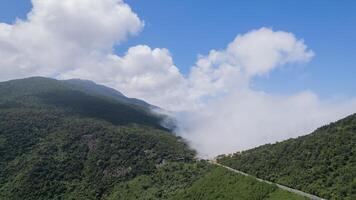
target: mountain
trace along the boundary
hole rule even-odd
[[[192,162],[196,153],[188,147],[181,138],[176,137],[160,125],[161,116],[150,113],[149,109],[145,106],[134,105],[129,102],[123,102],[103,94],[109,90],[91,90],[84,87],[74,87],[71,83],[38,77],[0,83],[0,199],[98,199],[106,193],[110,187],[116,183],[128,180],[139,175],[152,173],[158,165],[164,162],[173,162],[177,161]]]
[[[92,83],[94,82],[77,80],[61,81],[39,77],[31,78],[16,80],[0,83],[0,106],[5,107],[17,106],[54,108],[62,110],[66,110],[66,113],[70,113],[74,115],[79,115],[83,117],[96,117],[94,118],[105,120],[117,125],[121,125],[131,123],[137,123],[156,127],[163,128],[160,123],[162,117],[149,111],[152,106],[144,102],[137,104],[138,100],[128,98],[110,88]]]
[[[273,144],[268,144],[249,150],[229,155],[225,155],[219,156],[218,162],[220,163],[264,179],[305,191],[329,199],[343,199],[347,200],[356,199],[356,113],[343,119],[317,129],[311,134],[294,139],[291,139]]]
[[[77,79],[71,79],[67,80],[63,80],[63,82],[66,82],[70,84],[75,88],[82,91],[90,94],[93,93],[104,96],[112,98],[124,103],[134,105],[150,108],[158,108],[158,107],[151,105],[146,102],[139,99],[133,98],[129,98],[125,96],[120,92],[114,89],[107,87],[103,85],[96,84],[95,82],[87,80]]]
[[[237,199],[282,199],[304,199],[299,196],[280,190],[276,186],[258,182],[254,179],[233,173],[202,160],[197,159],[195,151],[190,148],[182,138],[176,136],[168,129],[162,126],[161,121],[166,117],[150,112],[151,106],[143,101],[125,97],[122,93],[90,81],[82,80],[72,80],[62,81],[39,77],[0,82],[0,199],[9,200],[38,200],[53,199],[94,200],[165,199]]]

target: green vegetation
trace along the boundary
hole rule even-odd
[[[246,151],[228,156],[220,156],[218,162],[261,178],[285,185],[329,199],[356,199],[356,113],[344,119],[326,126],[321,127],[311,134],[294,139],[291,139],[271,145],[272,144],[265,145]]]
[[[0,173],[0,199],[51,199],[64,196],[68,198],[75,194],[85,194],[85,199],[99,199],[111,185],[137,176],[154,172],[160,163],[170,161],[192,161],[195,152],[188,149],[184,143],[178,141],[176,137],[161,130],[138,126],[114,126],[107,123],[89,119],[77,119],[73,118],[54,120],[49,118],[41,113],[31,112],[11,114],[0,117],[7,120],[0,123],[1,135],[4,142],[0,149],[2,155]],[[22,120],[17,121],[8,117],[15,117]],[[76,195],[73,199],[79,199]]]
[[[175,200],[232,200],[278,200],[282,199],[295,200],[304,200],[305,198],[299,196],[279,189],[275,186],[259,182],[252,178],[243,176],[229,171],[223,168],[210,165],[203,162],[199,162],[191,164],[170,163],[160,168],[153,174],[148,176],[146,175],[140,176],[130,181],[121,183],[115,186],[112,194],[106,199],[111,200],[152,200],[156,199]]]
[[[271,200],[276,199],[301,200],[306,199],[299,196],[288,192],[282,191],[274,185],[270,185],[266,183],[259,182],[253,178],[244,176],[227,170],[221,167],[216,167],[193,184],[194,185],[186,190],[182,191],[172,198],[174,200],[232,200],[240,199],[247,200],[260,200],[267,199]]]
[[[32,78],[16,80],[0,83],[0,108],[19,108],[48,109],[55,109],[61,111],[65,111],[67,115],[81,117],[89,117],[107,121],[117,125],[125,125],[134,123],[164,129],[160,124],[163,116],[152,114],[149,110],[150,105],[142,103],[142,105],[137,105],[134,99],[134,103],[130,103],[130,99],[124,96],[120,96],[120,92],[113,97],[112,92],[108,92],[105,90],[98,92],[101,90],[88,89],[88,87],[80,86],[67,81],[60,81],[52,79],[37,77]],[[88,86],[95,87],[90,85]]]
[[[143,106],[133,105],[93,93],[87,93],[60,81],[42,78],[32,78],[1,83],[0,84],[0,199],[99,199],[108,193],[115,184],[133,179],[137,176],[154,173],[159,165],[166,162],[193,162],[196,153],[188,147],[183,140],[166,131],[159,123],[160,117],[149,113],[147,108]]]
[[[210,199],[214,197],[232,199],[260,199],[272,197],[277,192],[276,187],[262,183],[250,178],[240,176],[221,168],[217,168],[204,161],[195,160],[195,151],[189,148],[183,139],[172,134],[165,128],[159,125],[164,116],[153,114],[148,111],[152,106],[140,100],[127,98],[120,93],[93,83],[79,80],[71,81],[60,81],[37,77],[0,83],[0,200],[30,200],[65,199],[76,200],[123,199],[127,200],[134,199],[201,199],[207,195]],[[294,195],[287,193],[283,193],[287,199],[293,199]]]
[[[183,191],[191,186],[194,182],[200,178],[206,173],[210,171],[214,167],[204,162],[197,162],[195,163],[168,163],[159,167],[157,171],[150,175],[145,175],[139,176],[132,180],[115,185],[113,191],[107,199],[110,200],[137,200],[170,199],[178,192]]]
[[[302,197],[297,195],[284,190],[279,189],[273,192],[274,193],[269,194],[268,198],[265,200],[305,200],[308,198]]]

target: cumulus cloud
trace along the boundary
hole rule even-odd
[[[137,35],[145,24],[123,0],[32,0],[33,8],[24,20],[18,20],[12,24],[0,23],[0,81],[37,75],[46,76],[62,79],[73,78],[89,79],[113,87],[131,97],[140,98],[171,111],[177,122],[177,134],[184,136],[201,155],[208,157],[223,153],[227,153],[252,147],[258,145],[304,134],[321,125],[356,111],[356,101],[350,99],[340,102],[319,99],[317,95],[310,91],[302,91],[295,95],[283,96],[253,90],[250,86],[252,80],[257,76],[263,76],[278,68],[287,64],[308,62],[315,55],[304,42],[291,33],[264,28],[257,29],[237,36],[224,50],[211,50],[208,55],[199,55],[195,66],[184,76],[175,65],[169,51],[163,48],[152,48],[146,45],[139,45],[129,48],[124,55],[116,55],[113,50],[130,36]]]
[[[147,100],[152,103],[163,107],[173,109],[180,103],[179,101],[182,97],[184,79],[182,75],[174,64],[168,50],[156,48],[152,49],[145,45],[139,45],[130,48],[125,55],[121,57],[113,54],[109,54],[104,57],[97,58],[93,61],[88,62],[84,67],[80,67],[69,71],[63,72],[60,76],[60,78],[65,79],[79,77],[92,80],[115,88],[129,96],[136,97]]]
[[[13,24],[0,23],[0,63],[1,69],[0,80],[6,80],[30,76],[45,76],[63,79],[68,78],[78,78],[89,79],[115,88],[130,96],[142,98],[160,106],[172,109],[181,103],[178,98],[182,96],[184,80],[182,75],[174,64],[168,50],[157,48],[153,49],[145,45],[140,45],[129,48],[125,55],[120,56],[113,53],[113,48],[125,40],[128,36],[138,34],[145,24],[131,9],[127,4],[120,0],[32,0],[33,8],[25,20],[18,20]]]
[[[237,36],[233,42],[228,45],[226,52],[233,63],[240,64],[244,69],[247,74],[251,76],[256,75],[262,75],[281,65],[294,62],[308,62],[313,57],[314,53],[310,50],[307,49],[307,47],[302,40],[298,40],[293,34],[281,31],[276,31],[266,28],[261,28],[261,29],[252,31],[243,35]]]
[[[0,79],[3,80],[33,75],[54,76],[76,68],[85,67],[83,64],[95,61],[104,57],[112,51],[113,46],[123,41],[130,35],[136,34],[143,28],[143,23],[128,5],[119,0],[32,0],[33,9],[28,14],[26,20],[18,20],[13,24],[0,23],[0,64],[2,68]]]
[[[250,79],[257,75],[263,75],[278,67],[282,66],[289,63],[307,62],[313,57],[314,53],[308,49],[303,40],[299,40],[291,33],[276,31],[266,28],[259,28],[261,29],[251,31],[242,35],[237,35],[235,39],[223,50],[211,50],[207,56],[200,56],[195,67],[191,70],[190,77],[190,81],[195,89],[198,97],[208,95],[221,94],[237,87],[248,87]]]
[[[276,31],[266,28],[262,28],[237,36],[224,50],[212,50],[207,56],[200,56],[195,66],[191,71],[189,78],[190,86],[190,93],[195,94],[195,103],[200,105],[175,114],[178,125],[177,132],[188,140],[199,152],[202,157],[210,157],[225,153],[240,151],[260,145],[306,134],[318,127],[327,123],[341,118],[356,111],[356,99],[341,101],[320,100],[313,91],[302,91],[297,94],[288,96],[270,94],[252,89],[250,84],[254,77],[263,75],[287,64],[307,62],[314,56],[314,52],[307,48],[303,40],[297,38],[291,33]]]

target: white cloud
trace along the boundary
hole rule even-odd
[[[88,63],[83,67],[74,69],[61,74],[60,77],[64,79],[76,77],[80,77],[86,79],[94,80],[100,83],[116,88],[128,96],[141,98],[160,106],[167,108],[173,108],[180,103],[179,100],[181,100],[185,80],[182,75],[174,64],[168,50],[164,49],[152,49],[145,45],[139,45],[130,48],[124,56],[120,57],[113,54],[109,54],[102,58],[97,58],[93,61]]]
[[[225,153],[229,153],[248,149],[263,144],[270,143],[310,133],[314,129],[325,124],[342,118],[356,111],[356,99],[347,101],[327,102],[321,100],[313,93],[309,91],[302,92],[291,96],[281,96],[269,94],[248,89],[231,92],[228,96],[208,103],[198,110],[188,111],[178,114],[177,117],[179,126],[177,132],[189,141],[193,147],[195,147],[203,157],[210,157]]]
[[[281,66],[288,63],[299,62],[308,62],[313,57],[314,53],[310,50],[308,50],[303,40],[299,40],[291,33],[280,31],[276,31],[266,28],[260,28],[262,29],[252,31],[242,35],[237,36],[233,42],[228,45],[226,52],[229,56],[232,62],[239,64],[243,67],[247,74],[251,76],[256,75],[262,75],[277,67]]]
[[[113,54],[113,47],[122,42],[130,35],[137,34],[142,28],[144,24],[126,3],[120,0],[32,0],[33,8],[25,20],[19,20],[13,24],[0,23],[0,63],[1,69],[0,80],[6,80],[36,75],[60,78],[80,78],[89,79],[115,88],[130,96],[142,98],[162,107],[173,108],[180,104],[184,84],[184,79],[173,62],[168,50],[156,48],[152,49],[145,45],[140,45],[130,48],[123,57]]]
[[[75,68],[84,67],[82,64],[94,59],[91,57],[102,57],[111,52],[114,45],[119,43],[126,39],[127,36],[137,34],[143,26],[143,23],[128,5],[119,0],[32,0],[33,8],[27,17],[27,20],[18,20],[13,25],[2,23],[0,25],[0,64],[2,67],[1,80],[11,79],[26,76],[37,75],[54,76]]]
[[[199,100],[205,97],[213,97],[228,93],[233,90],[249,88],[250,79],[255,76],[265,74],[276,68],[289,63],[307,62],[313,57],[314,53],[308,49],[302,40],[298,40],[293,34],[280,31],[276,31],[266,28],[259,28],[261,29],[251,31],[243,35],[237,35],[235,39],[223,50],[211,50],[207,56],[200,56],[195,67],[192,68],[189,78],[191,88],[190,93]]]
[[[297,38],[291,33],[264,28],[254,30],[242,35],[238,35],[224,50],[211,50],[208,55],[199,56],[195,65],[187,76],[180,73],[167,49],[149,47],[145,45],[132,46],[122,57],[113,53],[113,48],[124,41],[128,36],[138,34],[144,25],[143,21],[133,12],[129,6],[120,0],[32,0],[33,8],[25,20],[19,20],[12,24],[0,23],[0,80],[5,80],[37,75],[59,78],[80,78],[89,79],[115,88],[131,97],[141,98],[151,103],[173,111],[178,123],[178,133],[188,139],[201,155],[208,156],[249,148],[261,144],[304,134],[316,127],[356,111],[356,100],[346,100],[342,102],[331,102],[320,100],[314,92],[306,91],[290,96],[280,96],[251,89],[250,82],[254,77],[264,75],[286,64],[293,63],[308,62],[315,54],[305,45],[303,40]]]
[[[60,40],[69,41],[87,49],[111,49],[113,43],[118,43],[125,39],[128,35],[137,33],[142,28],[143,24],[135,13],[133,13],[129,6],[120,0],[60,0],[32,0],[33,8],[31,12],[28,16],[29,26],[37,25],[43,28],[53,36]]]
[[[209,157],[219,154],[233,152],[250,148],[270,142],[274,142],[308,133],[314,129],[324,124],[341,118],[356,111],[356,99],[352,100],[330,102],[326,100],[320,100],[316,94],[310,91],[302,91],[297,94],[289,96],[276,95],[254,90],[250,87],[250,83],[254,77],[266,74],[285,64],[307,62],[313,57],[314,53],[308,49],[303,40],[298,39],[291,33],[276,31],[266,28],[262,28],[257,30],[253,30],[243,35],[239,35],[223,50],[213,50],[206,56],[200,56],[196,65],[192,70],[189,77],[190,87],[190,92],[196,96],[195,101],[200,107],[194,107],[176,114],[178,125],[177,132],[190,141],[192,146],[199,150],[200,156]]]

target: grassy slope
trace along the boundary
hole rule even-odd
[[[275,186],[264,183],[259,182],[251,177],[246,177],[232,172],[225,169],[221,167],[214,167],[211,171],[195,182],[193,186],[183,191],[182,191],[172,198],[172,200],[182,200],[186,199],[193,200],[235,200],[239,199],[250,200],[258,200],[267,199],[271,200],[278,199],[301,200],[305,198],[299,196],[288,192],[282,191]]]
[[[115,186],[110,196],[108,196],[108,200],[152,200],[156,199],[175,200],[232,200],[278,200],[282,199],[295,200],[303,200],[304,198],[299,196],[279,189],[275,186],[259,182],[252,178],[243,176],[229,171],[223,168],[214,166],[204,162],[200,162],[192,164],[188,164],[170,163],[159,169],[156,173],[149,176],[140,176],[130,181],[121,183]]]
[[[266,145],[219,159],[220,163],[256,176],[265,179],[305,191],[329,199],[356,199],[356,115],[353,115],[329,125],[320,128],[311,134],[271,145]]]
[[[184,190],[190,187],[194,182],[200,178],[205,174],[211,170],[212,166],[206,162],[186,163],[167,163],[163,165],[154,173],[150,175],[145,175],[137,177],[131,181],[125,182],[115,185],[114,189],[113,189],[111,194],[106,198],[109,200],[138,200],[161,199],[169,199],[173,197],[177,192]]]

